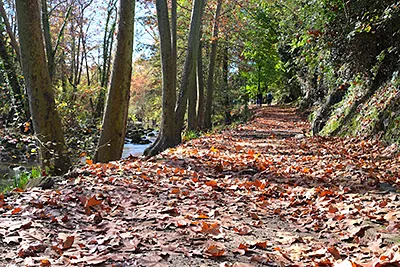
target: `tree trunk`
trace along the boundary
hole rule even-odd
[[[112,78],[103,120],[103,125],[95,157],[95,162],[107,162],[120,159],[122,154],[126,130],[129,103],[132,68],[133,39],[134,33],[134,18],[135,0],[120,0],[120,20],[118,25],[117,48],[113,68]]]
[[[201,19],[205,4],[205,0],[194,0],[193,5],[192,14],[188,41],[186,58],[183,71],[179,95],[176,108],[176,136],[180,144],[181,140],[181,133],[183,128],[184,120],[184,116],[186,112],[188,96],[188,94],[193,92],[189,92],[191,83],[194,83],[195,79],[198,48],[200,41],[200,33]]]
[[[173,24],[172,37],[175,33],[175,39],[171,38],[171,34],[168,13],[168,8],[166,0],[156,0],[156,5],[160,42],[162,69],[163,92],[162,99],[162,119],[159,134],[155,143],[145,150],[144,154],[148,156],[152,156],[170,147],[177,145],[178,141],[176,137],[175,116],[176,84],[176,54],[174,58],[174,52],[176,53],[176,45],[174,50],[173,48],[176,43],[176,23],[174,29],[174,18],[176,20],[176,13],[172,12],[172,26]]]
[[[224,48],[223,63],[223,78],[224,100],[225,120],[225,124],[230,124],[231,122],[231,99],[228,84],[228,75],[229,71],[228,66],[229,68],[228,61],[229,59],[228,54],[229,50],[228,47],[228,43],[226,43]],[[228,38],[226,38],[227,42]]]
[[[204,129],[212,129],[212,118],[211,120],[213,102],[214,80],[215,64],[217,52],[219,25],[218,27],[220,12],[221,12],[222,0],[218,0],[214,20],[212,43],[209,64],[209,71],[207,83],[207,88],[206,103],[204,119]]]
[[[93,117],[100,118],[104,109],[104,106],[106,94],[106,87],[108,86],[111,56],[112,47],[114,38],[113,39],[113,34],[115,27],[115,20],[109,30],[110,22],[113,13],[116,8],[116,0],[110,0],[108,6],[107,17],[105,25],[105,30],[103,40],[103,64],[100,71],[100,86],[101,86],[98,98],[97,97],[96,110]]]
[[[42,31],[41,26],[39,1],[16,0],[16,4],[19,36],[20,40],[21,57],[24,75],[26,83],[34,129],[39,141],[41,161],[43,168],[50,168],[51,173],[58,174],[65,173],[71,164],[66,150],[62,129],[61,121],[55,106],[54,93],[51,86],[51,81],[46,62]]]
[[[6,45],[6,41],[4,40],[3,29],[0,33],[0,56],[3,62],[4,67],[10,86],[11,86],[14,98],[17,100],[19,108],[20,107],[22,107],[23,102],[21,88],[17,76],[17,71],[13,61],[9,54],[8,54]],[[26,119],[26,117],[23,118]]]
[[[11,43],[11,45],[18,58],[18,61],[21,62],[20,59],[20,53],[19,46],[17,42],[14,34],[11,28],[6,12],[4,6],[3,0],[0,0],[0,14],[2,18],[6,28],[6,30],[10,39]]]
[[[172,48],[171,46],[172,52],[172,61],[173,59],[172,66],[172,72],[171,76],[172,80],[172,86],[176,91],[177,85],[177,0],[171,0],[171,34]],[[176,100],[176,92],[173,99],[175,106]]]
[[[198,95],[197,116],[197,123],[199,128],[203,127],[204,121],[204,81],[203,68],[202,47],[202,41],[199,46],[199,49],[197,63],[197,81]]]
[[[191,79],[189,84],[188,105],[188,122],[187,129],[190,131],[195,131],[197,128],[197,99],[198,101],[197,94],[197,85],[196,81],[197,67],[197,57],[199,56],[196,56],[196,64],[194,64],[192,72]]]
[[[47,60],[48,64],[48,68],[51,80],[53,78],[55,66],[52,44],[50,29],[49,19],[48,15],[47,0],[41,0],[42,12],[42,23],[44,32],[44,36],[46,49]]]

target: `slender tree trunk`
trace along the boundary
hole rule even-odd
[[[118,26],[117,49],[113,67],[112,79],[108,95],[107,104],[104,115],[103,121],[103,125],[95,157],[95,162],[107,162],[120,159],[122,154],[126,130],[129,103],[132,68],[132,62],[134,27],[134,18],[135,0],[120,0],[120,20]]]
[[[29,110],[29,106],[24,104],[23,93],[21,90],[21,86],[18,77],[17,69],[15,64],[17,64],[9,54],[7,50],[5,36],[3,33],[4,29],[2,27],[0,34],[0,57],[2,60],[7,77],[12,90],[12,94],[14,97],[16,104],[14,108],[22,115],[22,119],[25,121],[29,119],[30,115]]]
[[[75,63],[76,55],[76,47],[75,32],[75,28],[73,23],[72,22],[70,31],[71,37],[71,63],[69,81],[70,85],[74,86],[75,75],[75,67],[76,61]],[[75,91],[75,88],[74,89]]]
[[[205,101],[204,94],[204,80],[203,69],[202,46],[202,42],[200,42],[198,55],[197,64],[197,81],[198,95],[197,116],[197,124],[199,128],[203,127],[204,123],[204,99]]]
[[[180,144],[181,140],[181,133],[183,128],[184,120],[184,116],[186,112],[188,96],[188,94],[193,92],[189,92],[190,88],[190,84],[195,81],[195,75],[199,42],[200,42],[200,33],[201,19],[203,11],[205,4],[205,0],[194,0],[193,5],[189,36],[187,52],[182,77],[179,95],[176,107],[176,135]]]
[[[66,150],[62,129],[61,120],[58,114],[55,106],[54,93],[52,90],[51,81],[46,62],[45,50],[41,26],[39,1],[16,0],[18,27],[21,50],[21,57],[24,75],[26,83],[34,129],[38,139],[40,148],[41,161],[43,168],[47,167],[51,169],[52,173],[57,174],[65,173],[71,164]]]
[[[171,45],[172,53],[172,61],[173,59],[172,66],[172,72],[171,76],[173,85],[172,86],[176,91],[177,85],[177,0],[172,0],[171,11],[171,35],[172,47]],[[174,98],[170,100],[174,100],[174,104],[175,106],[176,98],[176,94],[174,94]]]
[[[111,26],[111,29],[109,28],[112,15],[116,8],[116,0],[110,0],[108,6],[107,16],[105,26],[105,30],[103,40],[103,64],[100,70],[100,86],[101,86],[98,98],[97,97],[96,110],[93,117],[100,118],[104,109],[104,106],[106,94],[106,88],[108,84],[109,78],[111,55],[113,44],[113,39],[114,41],[113,34],[114,30],[116,21],[115,20]]]
[[[204,129],[212,129],[212,117],[211,119],[212,113],[213,102],[214,80],[215,64],[217,52],[219,25],[218,27],[220,12],[221,12],[222,0],[218,0],[214,20],[213,33],[212,44],[209,63],[209,72],[207,82],[207,88],[206,103],[204,119]]]
[[[162,96],[162,119],[159,134],[155,143],[145,150],[144,154],[148,156],[152,156],[170,147],[177,145],[178,141],[176,137],[175,114],[176,84],[176,53],[176,28],[176,12],[172,11],[172,33],[171,35],[168,13],[168,8],[166,0],[156,0],[156,5],[158,24],[160,39],[161,60],[162,66],[163,95]],[[176,7],[176,1],[175,3],[175,9]],[[174,24],[174,19],[175,21],[175,27]]]
[[[45,41],[46,51],[48,66],[50,77],[52,80],[54,73],[55,65],[52,44],[50,29],[49,18],[48,13],[47,0],[41,0],[42,14],[42,22],[44,33],[44,37]]]
[[[4,68],[6,72],[8,79],[9,82],[13,91],[14,96],[18,101],[22,101],[22,94],[20,85],[18,81],[16,70],[12,59],[8,53],[7,51],[6,42],[4,39],[4,36],[2,32],[0,32],[0,56],[3,62]]]
[[[12,30],[6,13],[4,6],[3,0],[0,0],[0,14],[2,18],[6,28],[6,30],[10,39],[12,47],[17,56],[19,63],[20,61],[20,51],[18,43]]]
[[[188,121],[187,129],[190,131],[195,131],[197,128],[197,99],[198,101],[197,94],[197,85],[196,81],[197,67],[197,57],[199,56],[196,56],[196,64],[194,64],[192,72],[193,72],[190,79],[191,79],[189,84],[188,105],[188,117],[187,121]]]
[[[224,94],[225,98],[224,100],[225,120],[225,124],[230,124],[231,122],[231,99],[228,85],[228,81],[229,69],[228,70],[229,64],[229,57],[228,53],[229,51],[228,47],[227,38],[226,39],[226,43],[224,48],[223,63],[223,78]]]

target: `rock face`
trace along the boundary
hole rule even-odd
[[[330,94],[326,102],[322,105],[318,111],[316,116],[312,123],[312,131],[313,135],[318,135],[321,130],[322,130],[329,118],[331,112],[334,105],[340,102],[343,98],[346,92],[346,87],[341,87],[337,90],[336,90]]]

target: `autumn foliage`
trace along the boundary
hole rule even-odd
[[[394,154],[391,147],[386,148],[377,141],[364,139],[308,137],[301,133],[308,130],[309,124],[291,108],[268,107],[256,110],[253,119],[247,124],[196,139],[149,159],[135,158],[104,164],[91,164],[65,175],[66,181],[53,190],[30,189],[24,192],[0,197],[0,235],[1,239],[0,264],[13,263],[19,266],[55,266],[59,265],[80,266],[117,266],[121,262],[133,266],[256,266],[387,266],[399,266],[400,255],[397,243],[400,220],[398,208],[400,201],[397,193],[399,157]]]

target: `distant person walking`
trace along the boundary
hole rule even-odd
[[[260,93],[256,95],[258,96],[257,97],[256,101],[257,105],[261,107],[262,105],[262,103],[263,97],[261,93]]]
[[[273,96],[272,92],[268,92],[267,96],[266,97],[266,101],[267,105],[271,106],[270,105],[272,104]]]

